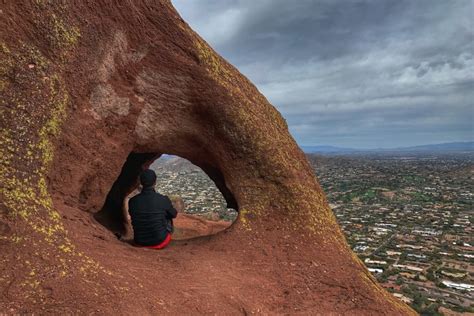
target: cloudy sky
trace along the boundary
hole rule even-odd
[[[291,132],[300,145],[330,145],[360,148],[391,147],[473,140],[474,80],[474,0],[172,0],[175,6],[186,21],[217,51],[254,82],[261,91],[287,120]]]

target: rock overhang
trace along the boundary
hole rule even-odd
[[[118,4],[106,0],[88,3],[38,1],[26,4],[7,2],[3,14],[9,18],[1,20],[1,38],[0,88],[3,94],[1,115],[2,129],[1,194],[2,247],[5,258],[1,278],[10,281],[19,297],[8,297],[11,302],[26,302],[29,296],[40,302],[46,288],[66,288],[66,294],[55,300],[65,300],[74,305],[67,293],[74,293],[78,301],[93,300],[93,291],[86,281],[93,268],[104,276],[98,286],[105,295],[107,286],[124,286],[118,277],[107,279],[108,267],[115,266],[78,239],[69,238],[76,227],[64,221],[72,216],[84,218],[86,231],[96,230],[84,212],[101,208],[110,189],[118,178],[131,152],[141,155],[140,168],[159,153],[176,154],[192,161],[210,175],[229,201],[239,206],[239,220],[225,233],[193,246],[210,256],[205,260],[222,263],[213,249],[230,248],[234,251],[226,256],[229,261],[241,262],[245,256],[272,265],[272,273],[261,272],[260,281],[266,285],[283,282],[279,287],[306,283],[305,296],[295,296],[283,302],[305,306],[307,311],[343,311],[352,309],[363,313],[370,304],[373,311],[388,313],[412,313],[407,307],[400,304],[381,289],[348,247],[307,160],[290,135],[285,120],[246,78],[217,54],[185,24],[168,1],[140,1]],[[40,261],[36,255],[16,252],[33,241],[37,248],[52,255]],[[289,312],[267,302],[263,305],[267,311]],[[84,285],[82,291],[66,285],[72,280]],[[239,292],[249,300],[251,308],[257,310],[260,303]],[[49,304],[44,302],[28,305],[31,311]],[[204,282],[202,278],[189,274],[188,282]],[[229,281],[235,277],[222,270],[222,279]],[[303,262],[317,262],[311,269],[303,268]],[[320,300],[321,306],[311,306],[310,300]],[[163,262],[163,269],[175,269]],[[15,268],[14,261],[21,261],[22,265]],[[278,265],[289,260],[293,265]],[[77,276],[71,272],[75,269],[81,271]],[[179,296],[170,299],[179,303]],[[11,303],[0,301],[5,307]],[[241,282],[247,282],[243,273]],[[22,291],[27,286],[33,290]]]

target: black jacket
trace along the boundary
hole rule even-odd
[[[153,246],[159,244],[164,241],[167,235],[167,221],[176,217],[177,213],[168,197],[155,192],[153,187],[142,188],[142,192],[129,200],[129,211],[131,218],[134,231],[134,242],[143,246]]]

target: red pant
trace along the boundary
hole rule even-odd
[[[144,246],[142,247],[153,249],[162,249],[164,248],[170,243],[171,239],[171,235],[172,234],[168,233],[164,241],[161,243],[157,245],[151,246]]]

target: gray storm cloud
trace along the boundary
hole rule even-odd
[[[248,76],[287,119],[291,132],[301,145],[325,144],[355,147],[391,147],[455,141],[473,140],[474,74],[474,2],[470,0],[447,1],[443,0],[343,0],[297,1],[275,0],[201,0],[197,1],[173,0],[175,6],[186,21],[221,54]]]

